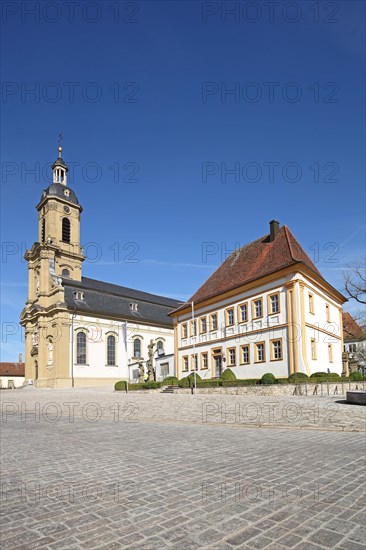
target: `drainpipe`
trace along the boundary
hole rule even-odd
[[[71,371],[72,389],[74,386],[74,320],[76,316],[76,307],[75,305],[74,312],[72,315],[71,334],[71,343],[72,347],[71,352]]]

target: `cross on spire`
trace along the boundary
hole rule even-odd
[[[58,136],[58,143],[59,145],[58,149],[59,153],[59,158],[61,158],[62,154],[62,142],[63,136],[61,132],[60,132]]]

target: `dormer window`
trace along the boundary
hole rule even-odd
[[[138,311],[138,304],[133,302],[129,304],[130,310],[136,312]]]
[[[75,299],[78,300],[83,301],[84,299],[84,292],[79,291],[75,291],[74,294]]]

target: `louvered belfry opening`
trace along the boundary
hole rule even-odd
[[[70,222],[68,218],[63,218],[62,221],[62,240],[63,242],[70,243],[70,239],[71,229]]]

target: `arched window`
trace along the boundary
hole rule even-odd
[[[76,348],[76,363],[79,364],[86,364],[86,333],[81,331],[77,333]]]
[[[42,222],[42,227],[41,238],[42,242],[45,242],[45,219],[43,219]]]
[[[164,342],[162,340],[158,340],[157,343],[157,347],[158,355],[163,355],[164,353]]]
[[[141,357],[141,342],[140,338],[135,338],[134,340],[133,347],[133,351],[134,357]]]
[[[70,271],[67,269],[63,269],[62,272],[62,277],[69,278],[70,278]]]
[[[63,218],[62,221],[62,241],[68,243],[70,243],[70,233],[71,235],[70,220],[67,218]]]
[[[116,339],[114,335],[109,335],[107,338],[107,365],[115,365],[116,363]]]

